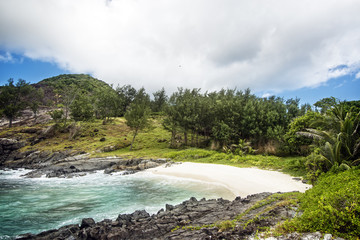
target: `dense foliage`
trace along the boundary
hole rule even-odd
[[[320,231],[326,233],[331,233],[347,239],[357,239],[360,235],[360,183],[359,179],[360,175],[360,169],[342,172],[337,174],[331,173],[321,176],[316,185],[305,193],[300,199],[300,209],[302,213],[299,217],[292,221],[285,223],[282,227],[288,231],[313,232]]]
[[[148,124],[148,119],[150,114],[150,110],[149,106],[150,100],[149,96],[145,93],[145,89],[141,88],[137,93],[129,107],[125,114],[126,124],[132,129],[134,133],[133,135],[133,139],[129,150],[132,150],[133,144],[138,133],[138,131],[144,129]]]
[[[170,96],[166,95],[164,88],[153,93],[153,99],[146,102],[146,109],[154,114],[163,115],[163,125],[171,134],[171,146],[176,148],[189,146],[196,147],[209,147],[227,152],[243,154],[258,153],[281,155],[301,155],[305,156],[311,153],[313,149],[311,145],[316,142],[318,147],[317,153],[324,153],[320,155],[326,157],[325,151],[336,148],[335,141],[314,141],[316,133],[320,137],[319,131],[328,131],[334,127],[334,120],[331,127],[327,121],[331,112],[336,108],[339,103],[335,98],[326,98],[318,101],[315,105],[318,112],[312,110],[309,104],[299,106],[299,99],[290,99],[286,100],[273,96],[265,98],[259,97],[251,93],[248,88],[244,91],[231,89],[203,93],[198,89],[186,89],[180,88]],[[102,119],[105,124],[113,118],[128,115],[136,109],[143,109],[144,104],[134,101],[139,92],[130,85],[119,86],[115,89],[104,82],[83,74],[66,74],[46,79],[34,85],[43,91],[34,92],[28,101],[32,110],[36,114],[40,105],[46,103],[40,101],[41,97],[47,98],[51,87],[53,112],[50,114],[57,123],[62,123],[66,127],[70,118],[76,121],[90,121],[94,119]],[[342,109],[346,112],[353,112],[346,122],[356,121],[348,126],[355,128],[358,122],[356,115],[359,105],[357,101],[343,103]],[[346,140],[348,146],[341,145],[341,154],[336,156],[346,157],[345,148],[353,148],[349,151],[357,152],[357,134],[350,142]],[[314,166],[325,159],[312,164],[310,160],[308,165],[321,171],[328,170],[328,164],[324,167],[322,163]],[[352,154],[351,161],[356,161],[356,155]],[[241,148],[245,143],[250,151]],[[318,155],[311,154],[313,158],[320,159]],[[311,139],[309,129],[313,129]],[[13,105],[4,103],[8,108]],[[1,109],[4,114],[9,110]],[[327,142],[326,149],[322,146]],[[336,140],[335,133],[332,138]],[[344,139],[344,133],[340,139]]]
[[[40,85],[49,85],[54,88],[52,89],[55,91],[63,90],[65,87],[72,86],[76,88],[80,89],[86,93],[92,93],[99,90],[107,90],[111,89],[111,86],[110,86],[106,83],[102,81],[85,74],[62,74],[64,75],[59,75],[54,77],[48,78],[43,80],[38,83]]]
[[[309,155],[307,164],[309,169],[309,177],[313,182],[323,172],[340,169],[349,169],[360,164],[360,114],[355,107],[348,111],[345,111],[345,103],[339,103],[328,110],[325,114],[320,117],[318,117],[310,123],[316,128],[305,128],[304,131],[298,131],[299,135],[308,137],[313,139],[316,147],[313,152]]]
[[[249,89],[243,91],[231,89],[203,93],[198,89],[180,89],[168,96],[163,88],[153,94],[153,100],[143,89],[137,90],[129,85],[119,86],[115,89],[103,82],[86,75],[78,74],[69,74],[46,79],[32,86],[20,79],[16,84],[11,78],[8,84],[0,88],[0,113],[8,119],[10,127],[12,122],[26,108],[32,109],[35,117],[41,105],[50,104],[52,109],[49,114],[55,122],[55,126],[62,128],[61,134],[70,133],[69,139],[74,139],[76,135],[94,142],[95,135],[107,142],[96,141],[91,144],[96,150],[100,148],[129,155],[137,136],[137,145],[131,156],[143,156],[142,147],[158,157],[167,157],[179,161],[189,161],[228,164],[235,166],[254,166],[263,168],[280,169],[290,174],[306,176],[315,186],[301,198],[301,210],[303,214],[293,222],[289,222],[282,227],[287,230],[327,232],[348,238],[354,238],[359,235],[360,163],[360,101],[341,102],[332,97],[319,100],[313,110],[309,104],[299,106],[299,99],[284,99],[272,96],[264,98],[252,94]],[[159,132],[150,136],[143,129],[150,125]],[[71,147],[78,143],[78,150],[84,149],[87,144],[80,140],[71,143]],[[57,139],[52,147],[65,148],[61,140]],[[105,129],[112,129],[112,133],[104,134]],[[295,155],[295,157],[278,157],[280,155]],[[96,124],[96,129],[90,128],[91,124]],[[174,150],[169,149],[169,145],[174,148],[181,148]],[[44,101],[45,97],[52,101]],[[154,150],[155,146],[162,146]],[[109,147],[110,141],[113,146]],[[267,156],[273,154],[278,156]]]
[[[2,87],[0,93],[0,113],[4,115],[9,121],[9,127],[12,127],[12,123],[14,119],[20,115],[21,111],[25,109],[28,105],[27,97],[33,89],[25,80],[19,79],[16,84],[15,84],[13,79],[9,79],[7,84]]]
[[[178,91],[173,93],[169,99],[169,103],[165,111],[165,127],[173,133],[172,145],[175,145],[175,138],[178,132],[183,135],[183,145],[202,146],[199,142],[199,135],[207,140],[211,139],[218,148],[232,144],[238,144],[241,139],[245,139],[251,142],[255,147],[263,146],[267,143],[272,142],[283,142],[283,136],[288,129],[288,125],[294,118],[304,114],[299,105],[299,99],[290,99],[285,102],[282,98],[277,98],[273,96],[268,98],[261,98],[251,94],[249,89],[243,91],[229,90],[222,90],[218,92],[212,92],[200,93],[200,89],[187,89],[179,88]],[[188,140],[190,134],[191,136],[191,142]]]

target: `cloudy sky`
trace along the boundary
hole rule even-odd
[[[310,102],[323,97],[333,96],[349,100],[359,99],[360,77],[360,0],[250,0],[72,0],[0,0],[0,81],[2,85],[11,77],[16,79],[20,77],[32,83],[62,73],[86,73],[115,85],[130,84],[137,88],[144,86],[150,94],[164,86],[168,93],[179,87],[198,88],[205,90],[217,90],[224,88],[250,89],[262,97],[273,94],[286,97],[301,97]]]

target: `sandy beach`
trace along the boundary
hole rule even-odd
[[[297,191],[304,192],[312,186],[297,180],[294,180],[292,176],[276,171],[264,170],[253,168],[239,168],[230,166],[214,164],[193,163],[187,162],[184,163],[174,164],[169,167],[162,166],[147,170],[153,174],[166,175],[184,178],[189,178],[222,185],[228,189],[236,196],[245,197],[248,195],[264,192],[284,192]]]

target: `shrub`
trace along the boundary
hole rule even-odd
[[[50,112],[49,113],[49,114],[53,120],[54,120],[56,124],[60,122],[63,117],[64,113],[62,109],[56,109]]]
[[[306,192],[300,199],[300,210],[303,214],[292,221],[286,223],[282,227],[290,231],[312,232],[319,231],[332,234],[349,239],[356,239],[360,234],[360,183],[359,179],[360,173],[360,169],[355,170],[353,169],[336,174],[330,173],[322,175],[318,180],[317,184],[311,189]]]
[[[174,160],[179,160],[177,161],[186,160],[190,160],[199,159],[203,158],[208,157],[216,153],[217,152],[200,149],[185,149],[187,150],[177,151],[171,152],[166,154],[166,157],[171,158]]]

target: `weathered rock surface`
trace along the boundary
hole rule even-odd
[[[51,230],[35,235],[28,234],[19,239],[130,239],[255,239],[255,233],[261,228],[274,226],[280,221],[284,219],[293,217],[293,210],[281,204],[276,205],[277,201],[249,210],[248,209],[258,202],[269,197],[272,193],[262,193],[249,196],[243,199],[239,197],[232,201],[220,199],[214,200],[207,200],[203,199],[199,201],[193,198],[175,206],[167,205],[165,210],[161,209],[157,214],[151,215],[143,210],[135,212],[131,214],[120,214],[116,220],[106,220],[96,223],[91,218],[83,219],[80,225],[71,225],[63,227],[57,230]],[[234,220],[237,216],[239,219],[235,227],[236,228],[222,229],[218,223],[227,220]],[[289,235],[287,239],[300,239],[299,235],[293,234],[293,237]],[[316,239],[314,238],[305,238],[308,239]]]
[[[13,139],[4,138],[0,138],[0,165],[8,159],[9,156],[15,151],[25,146],[25,142],[20,141]]]
[[[139,158],[135,159],[125,159],[117,157],[103,158],[91,158],[87,154],[83,155],[80,155],[69,157],[64,158],[56,161],[54,160],[43,163],[42,166],[37,166],[37,169],[26,174],[26,177],[34,178],[43,176],[50,177],[67,177],[82,176],[89,172],[93,172],[99,170],[105,170],[104,173],[109,174],[120,171],[124,172],[124,174],[134,173],[145,169],[160,166],[168,161],[165,159],[143,159]]]
[[[15,169],[19,168],[36,169],[45,167],[70,156],[73,156],[80,153],[68,150],[56,152],[44,151],[36,151],[34,150],[21,152],[15,150],[10,152],[6,156],[2,156],[4,160],[0,164],[0,168],[10,168]]]
[[[0,168],[8,168],[15,169],[20,168],[35,169],[32,171],[25,175],[31,178],[44,176],[49,177],[67,177],[82,176],[89,172],[100,170],[105,170],[105,173],[110,174],[114,172],[122,171],[127,174],[132,173],[146,169],[156,167],[166,163],[168,159],[145,159],[141,158],[129,159],[125,159],[117,157],[97,158],[92,158],[87,154],[70,150],[71,149],[56,152],[46,151],[17,151],[25,145],[25,143],[14,139],[0,138]]]

